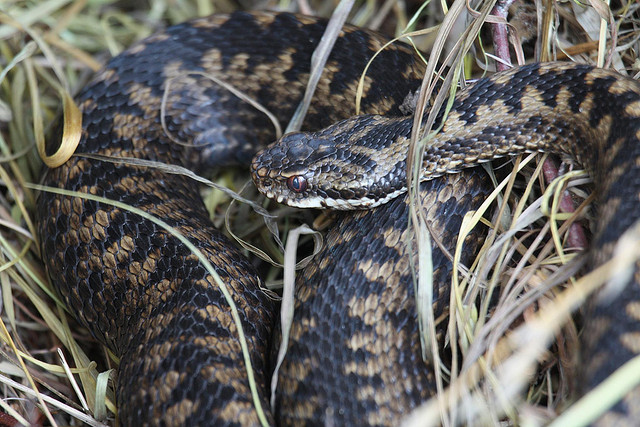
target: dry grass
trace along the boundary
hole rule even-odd
[[[2,410],[22,424],[112,424],[115,407],[108,369],[113,360],[85,331],[69,318],[50,287],[41,266],[33,225],[34,192],[28,184],[38,182],[42,165],[34,145],[46,136],[59,113],[62,98],[77,92],[105,60],[139,39],[168,24],[180,22],[192,17],[231,9],[225,1],[154,1],[149,9],[120,9],[121,2],[54,1],[6,2],[0,4],[0,183],[0,293],[0,381]],[[463,358],[458,361],[451,386],[443,384],[442,400],[429,402],[415,414],[421,425],[426,422],[455,424],[467,421],[497,424],[500,419],[517,424],[537,425],[552,419],[567,406],[573,387],[569,381],[579,328],[567,315],[583,302],[585,286],[594,288],[609,276],[605,267],[581,279],[580,293],[573,278],[582,258],[577,251],[562,250],[572,222],[588,226],[592,214],[584,188],[585,174],[576,172],[558,182],[581,201],[575,214],[560,214],[553,187],[543,180],[541,157],[516,160],[517,174],[497,173],[496,191],[486,212],[496,232],[491,234],[470,273],[455,280],[452,304],[456,311],[449,326],[452,346],[457,347]],[[514,50],[529,61],[568,58],[615,66],[640,74],[638,4],[631,1],[614,2],[613,21],[602,28],[592,9],[586,12],[575,2],[560,3],[552,10],[537,9],[535,5],[521,6],[515,25],[518,33],[532,39]],[[399,31],[412,20],[403,2],[361,3],[351,22]],[[491,68],[493,49],[483,31],[480,38],[468,33],[465,42],[471,53],[459,53],[456,58],[468,78]],[[426,5],[423,16],[411,29],[425,29],[443,21],[439,1]],[[434,38],[415,39],[420,46],[440,46],[447,54],[451,47],[441,36],[448,31],[454,39],[462,34],[460,25],[451,25]],[[264,233],[255,232],[256,225],[247,227],[272,257],[282,259]],[[212,208],[228,202],[227,198],[211,192],[206,198]],[[468,304],[480,295],[496,295],[497,304]],[[227,172],[216,179],[221,184],[236,186],[237,178]],[[598,34],[610,34],[613,27],[613,43],[598,44]],[[467,222],[469,227],[484,220],[481,213]],[[327,14],[326,2],[314,10]],[[218,215],[215,220],[222,226],[224,218]],[[490,8],[485,1],[477,10]]]

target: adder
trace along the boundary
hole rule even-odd
[[[216,15],[174,26],[137,44],[111,60],[76,98],[84,119],[78,154],[61,166],[48,171],[44,184],[125,203],[156,217],[185,236],[214,267],[235,303],[249,354],[246,360],[231,306],[200,258],[161,224],[107,201],[43,192],[38,200],[38,226],[43,258],[52,282],[78,320],[120,359],[116,386],[119,420],[123,425],[144,424],[184,425],[314,424],[396,424],[402,415],[435,393],[432,368],[423,361],[419,346],[410,263],[414,254],[406,251],[406,204],[403,193],[407,137],[412,119],[403,117],[400,106],[408,94],[418,88],[425,68],[413,50],[399,43],[385,49],[372,63],[365,76],[361,115],[316,133],[289,135],[274,149],[251,163],[257,185],[265,194],[295,206],[357,206],[360,200],[388,202],[372,210],[340,214],[317,259],[300,275],[292,341],[282,369],[274,414],[268,408],[269,343],[275,321],[275,304],[267,295],[253,265],[211,222],[194,184],[187,177],[144,166],[89,158],[82,153],[152,160],[186,166],[198,171],[218,165],[248,162],[257,150],[275,138],[268,119],[215,81],[222,80],[262,103],[283,123],[289,119],[305,88],[311,55],[325,28],[325,21],[304,16],[255,12]],[[613,72],[580,65],[535,64],[491,76],[460,92],[440,134],[425,155],[425,177],[440,175],[497,156],[532,150],[567,151],[593,171],[601,209],[592,251],[596,265],[610,258],[620,236],[638,220],[640,151],[640,84]],[[357,82],[367,63],[388,39],[370,31],[346,26],[335,46],[306,119],[305,129],[320,129],[353,115]],[[638,263],[623,290],[606,303],[597,302],[585,332],[586,386],[591,387],[636,353],[636,341],[627,338],[638,332],[639,268]],[[477,208],[489,191],[483,172],[473,169],[464,175],[451,175],[421,184],[422,203],[445,245],[452,246],[464,212]],[[446,311],[451,267],[446,257],[435,247],[434,310],[439,315]],[[350,145],[343,152],[327,142],[336,129],[354,132],[334,136]],[[463,262],[476,250],[478,240],[468,237]],[[360,141],[395,141],[393,147],[362,146]],[[638,408],[621,403],[622,416],[632,416]],[[381,181],[368,177],[368,168],[381,172]],[[371,191],[354,185],[370,181]],[[312,174],[313,169],[325,172],[324,179]],[[252,390],[248,374],[253,373],[256,385]],[[308,199],[312,190],[323,198]],[[317,167],[302,163],[325,161]]]

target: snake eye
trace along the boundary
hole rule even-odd
[[[298,175],[294,175],[287,179],[287,185],[290,190],[294,192],[299,193],[304,192],[307,188],[307,179],[302,176]]]

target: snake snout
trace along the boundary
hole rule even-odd
[[[318,184],[322,177],[318,176],[322,168],[322,161],[335,154],[335,149],[330,147],[330,145],[318,140],[313,133],[295,132],[284,136],[275,143],[261,151],[254,157],[251,167],[252,178],[259,191],[267,197],[288,205],[298,207],[322,207],[320,202],[314,199],[317,194]]]

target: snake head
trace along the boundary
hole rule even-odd
[[[256,155],[251,166],[252,177],[258,189],[267,197],[291,206],[305,208],[326,208],[328,201],[324,190],[322,169],[328,172],[335,163],[337,150],[334,144],[307,133],[298,132],[288,134],[272,145]]]
[[[290,206],[304,208],[327,208],[345,210],[366,209],[379,205],[404,192],[404,177],[406,149],[393,144],[391,149],[380,146],[395,142],[395,138],[385,134],[382,138],[378,130],[385,132],[389,128],[380,126],[382,120],[389,120],[378,116],[358,116],[335,124],[319,132],[298,132],[287,134],[255,156],[251,166],[252,177],[258,189],[267,197]]]

